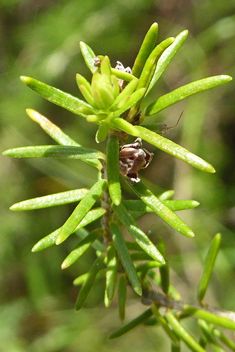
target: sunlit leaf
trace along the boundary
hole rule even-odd
[[[118,138],[115,134],[111,134],[108,139],[107,146],[107,154],[106,152],[107,160],[107,172],[108,184],[110,196],[115,205],[119,205],[121,201],[121,187],[119,179],[119,142]]]
[[[133,75],[137,77],[140,77],[142,70],[147,59],[154,48],[157,39],[158,33],[158,25],[155,21],[151,26],[146,35],[143,41],[140,49],[134,63],[132,70]]]
[[[175,39],[173,43],[165,50],[164,51],[159,59],[153,76],[149,86],[148,88],[148,92],[150,91],[167,67],[174,57],[183,44],[186,39],[188,35],[188,32],[189,31],[185,30],[179,34]]]
[[[81,41],[80,43],[80,47],[84,60],[86,63],[86,64],[92,73],[95,73],[98,69],[94,64],[94,59],[96,56],[91,48],[85,43]]]
[[[123,224],[133,237],[142,249],[155,260],[161,263],[162,264],[165,262],[163,257],[156,247],[154,245],[149,239],[146,235],[138,226],[133,218],[128,213],[126,209],[122,203],[118,206],[113,205],[113,208],[122,224]]]
[[[86,215],[104,191],[107,186],[107,181],[103,179],[101,179],[95,183],[87,194],[81,201],[77,206],[73,212],[61,228],[60,227],[59,233],[56,239],[56,245],[60,244],[67,239],[67,237],[73,233],[78,225]]]
[[[61,228],[58,228],[58,229],[54,231],[37,242],[32,249],[32,252],[35,252],[40,251],[49,247],[55,244],[56,240]],[[97,208],[89,211],[87,214],[79,224],[76,228],[75,231],[77,231],[82,228],[86,226],[90,223],[96,220],[102,216],[106,211],[105,209],[101,208]],[[100,251],[104,250],[102,251],[106,251],[106,250],[105,246],[103,249],[99,246],[103,246],[101,243],[100,244],[96,249]],[[83,238],[87,236],[87,234],[83,237]]]
[[[213,88],[228,82],[232,80],[231,76],[221,75],[220,76],[208,77],[188,84],[180,87],[160,97],[157,101],[150,104],[145,110],[144,114],[147,116],[155,114],[172,105],[178,102],[183,100],[188,97],[200,92]]]
[[[161,202],[158,199],[142,182],[141,182],[130,185],[132,184],[129,183],[129,184],[131,188],[140,198],[143,202],[153,209],[154,212],[158,215],[167,223],[182,234],[189,237],[193,237],[195,235],[194,234],[190,228],[174,213],[166,206]]]
[[[68,110],[73,113],[81,116],[86,117],[86,115],[82,114],[79,110],[80,107],[85,107],[92,108],[91,106],[82,100],[79,99],[71,95],[51,86],[30,77],[20,76],[21,80],[30,88],[47,100]]]
[[[74,250],[73,249],[67,257],[66,257],[61,266],[62,269],[65,269],[72,265],[75,261],[79,259],[82,255],[92,244],[99,236],[101,231],[99,230],[101,229],[95,229],[82,240],[79,243]]]
[[[90,191],[87,189],[76,189],[78,190],[74,190],[62,192],[45,196],[35,198],[23,201],[22,201],[11,206],[10,209],[16,211],[30,210],[43,208],[66,204],[79,201]]]

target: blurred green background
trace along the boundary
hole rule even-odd
[[[110,1],[88,0],[84,1],[72,0],[0,0],[0,101],[1,151],[18,146],[52,144],[51,140],[25,113],[25,108],[32,108],[39,111],[61,127],[73,138],[86,147],[97,148],[94,139],[96,128],[82,119],[44,100],[25,86],[19,79],[20,75],[31,76],[79,97],[74,75],[78,72],[90,79],[90,74],[82,59],[79,46],[81,40],[91,46],[96,54],[108,54],[114,67],[119,60],[126,66],[132,66],[145,33],[153,22],[159,22],[159,41],[188,29],[189,37],[149,97],[149,102],[186,83],[212,75],[225,74],[235,77],[235,0],[114,0]],[[97,174],[90,166],[74,161],[64,162],[44,160],[15,160],[1,156],[0,247],[0,352],[54,352],[125,351],[130,348],[134,351],[170,351],[164,334],[159,328],[141,326],[118,340],[110,341],[106,337],[120,324],[115,300],[109,310],[103,307],[103,282],[99,280],[89,296],[85,309],[75,314],[74,305],[78,289],[72,285],[73,279],[89,268],[94,257],[92,250],[66,271],[61,271],[60,264],[77,242],[72,237],[61,246],[38,253],[31,253],[32,246],[42,237],[61,226],[73,209],[72,205],[21,213],[9,211],[9,206],[16,202],[29,198],[76,188],[92,186]],[[182,111],[185,111],[178,127],[170,131],[168,137],[210,162],[217,170],[216,174],[208,174],[198,171],[162,152],[147,147],[155,153],[153,163],[140,174],[149,180],[151,187],[157,191],[175,189],[175,199],[194,199],[202,203],[199,208],[179,214],[196,233],[195,239],[188,239],[173,231],[154,216],[150,215],[140,221],[141,226],[154,238],[159,235],[165,239],[172,268],[171,275],[172,284],[176,286],[185,301],[196,303],[196,289],[206,251],[213,236],[218,232],[222,232],[222,248],[216,263],[213,277],[205,301],[211,305],[230,310],[235,310],[235,272],[235,240],[234,236],[235,220],[235,119],[234,80],[228,84],[193,97],[163,111],[158,116],[151,117],[151,121],[164,121],[170,126],[174,125]],[[142,312],[146,308],[129,292],[127,312],[127,321]],[[98,147],[105,149],[104,143]]]

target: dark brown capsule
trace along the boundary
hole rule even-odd
[[[139,170],[147,167],[151,161],[153,157],[153,153],[148,152],[146,149],[142,148],[142,142],[141,138],[137,138],[132,144],[126,144],[121,147],[120,146],[119,157],[119,170],[121,174],[125,176],[129,179],[131,183],[138,182],[141,180],[138,176],[138,172]]]

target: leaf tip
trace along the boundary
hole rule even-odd
[[[66,262],[64,261],[61,265],[61,269],[63,270],[67,268]]]
[[[27,85],[30,79],[30,77],[24,76],[20,76],[20,80]]]

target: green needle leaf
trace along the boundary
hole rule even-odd
[[[68,110],[73,113],[81,116],[86,117],[86,115],[80,112],[79,109],[81,107],[87,107],[91,109],[93,108],[90,105],[83,101],[71,95],[51,86],[41,82],[37,80],[30,77],[21,76],[20,78],[26,85],[44,98],[51,102]]]
[[[44,116],[32,109],[26,109],[26,111],[28,115],[33,121],[37,122],[40,126],[51,138],[55,140],[58,144],[66,146],[76,146],[81,147],[81,145],[76,142],[62,131],[59,127],[54,124]],[[100,170],[101,170],[102,166],[101,162],[96,159],[92,160],[88,160],[84,161],[89,164],[96,167]]]
[[[98,68],[94,65],[94,59],[96,56],[90,47],[85,43],[81,41],[80,44],[80,48],[85,62],[87,66],[90,70],[93,73],[97,72]]]
[[[184,309],[189,315],[194,317],[198,319],[202,319],[209,323],[222,327],[226,329],[235,330],[235,322],[226,317],[217,315],[205,310],[196,308],[189,305],[184,305]]]
[[[119,312],[119,316],[121,320],[122,321],[126,320],[125,319],[126,297],[127,289],[127,285],[126,274],[124,273],[120,275],[118,289],[118,302]]]
[[[119,329],[110,335],[109,338],[112,339],[119,337],[126,333],[137,326],[142,323],[146,320],[153,315],[151,307],[143,313],[131,321],[127,324],[123,326]]]
[[[158,61],[157,66],[152,79],[149,86],[147,93],[150,91],[162,74],[165,70],[169,64],[181,47],[186,39],[188,35],[188,32],[189,31],[185,30],[179,34],[175,39],[173,43],[165,50],[164,51]]]
[[[80,146],[80,145],[67,135],[57,126],[44,116],[32,109],[26,109],[26,112],[31,119],[39,124],[42,129],[53,139],[59,144],[63,145],[76,146]]]
[[[151,131],[141,126],[135,126],[135,133],[129,133],[135,136],[139,137],[158,148],[182,160],[196,168],[207,172],[214,173],[215,169],[208,163],[199,157],[177,144],[163,137],[158,134]]]
[[[138,295],[142,295],[142,289],[141,284],[134,265],[129,253],[124,239],[121,231],[117,224],[115,222],[111,222],[110,224],[110,228],[112,235],[113,240],[120,259],[127,275],[132,286],[135,291]]]
[[[74,146],[66,146],[50,145],[45,146],[34,146],[24,147],[9,149],[3,152],[3,155],[13,157],[24,158],[37,157],[41,158],[42,157],[59,158],[80,159],[82,160],[95,159],[95,158],[104,160],[105,158],[104,154],[99,151],[92,149],[85,148]]]
[[[117,215],[118,215],[119,219],[136,241],[141,248],[150,256],[155,260],[162,264],[166,263],[162,255],[146,235],[138,226],[135,221],[128,213],[126,209],[122,203],[118,206],[117,206],[113,204],[112,206]]]
[[[72,250],[70,254],[66,257],[61,266],[62,269],[66,269],[67,268],[77,261],[82,255],[92,244],[99,236],[101,233],[102,232],[101,229],[96,229],[89,234],[82,240],[80,242],[76,247],[74,250]]]
[[[77,206],[73,212],[64,224],[60,229],[59,233],[56,239],[56,245],[60,244],[67,239],[67,237],[71,235],[76,229],[76,228],[92,207],[99,198],[104,191],[107,186],[107,181],[102,179],[101,179],[93,185],[89,192],[81,201]]]
[[[172,227],[182,234],[188,237],[193,237],[194,235],[193,231],[174,213],[166,206],[161,202],[159,200],[141,181],[138,183],[136,183],[132,185],[128,182],[128,183],[131,188],[140,198],[145,204],[152,208],[154,212],[158,215],[167,223]]]
[[[121,187],[119,179],[119,142],[118,137],[114,134],[113,134],[108,137],[106,156],[107,156],[107,174],[109,189],[110,196],[112,200],[115,205],[119,205],[121,201]]]
[[[166,318],[169,324],[176,335],[185,342],[192,351],[199,352],[206,352],[204,348],[201,347],[198,343],[188,332],[181,324],[176,318],[169,310],[166,314]]]
[[[204,297],[210,280],[214,265],[219,250],[221,239],[221,235],[218,233],[213,239],[211,243],[210,247],[205,260],[205,263],[201,278],[200,279],[198,287],[198,293],[197,295],[199,302],[203,302],[202,301]]]
[[[11,206],[10,209],[16,211],[23,211],[28,210],[39,209],[53,206],[66,204],[79,201],[90,191],[87,189],[76,189],[78,190],[74,190],[62,192],[54,194],[41,197],[39,197],[27,200],[17,203]]]
[[[150,104],[145,110],[145,116],[153,115],[174,104],[185,99],[186,98],[200,92],[210,89],[228,82],[232,79],[230,76],[222,75],[210,77],[199,80],[188,84],[176,89],[175,90],[160,97],[157,101]]]
[[[158,35],[158,25],[155,21],[152,25],[148,31],[144,39],[138,54],[135,60],[132,70],[133,75],[139,78],[142,71],[142,70],[147,59],[154,48]]]
[[[77,311],[80,310],[85,302],[88,295],[94,283],[96,277],[98,273],[102,268],[104,264],[103,265],[104,257],[102,256],[96,259],[92,266],[84,283],[81,288],[78,296],[76,302],[75,306]]]
[[[32,252],[37,252],[47,248],[55,244],[56,240],[61,228],[58,228],[58,229],[54,231],[37,242],[32,249]],[[75,231],[76,231],[84,227],[101,217],[106,211],[105,209],[101,208],[95,208],[97,209],[90,210],[76,228]],[[99,246],[94,249],[101,251],[106,251],[106,249],[100,242],[96,241],[93,244],[95,248],[95,243],[99,242]]]
[[[179,341],[177,337],[171,329],[168,324],[166,320],[161,314],[155,304],[152,304],[151,307],[152,310],[154,315],[155,315],[157,319],[161,325],[163,329],[170,338],[175,345],[178,345],[179,343]]]
[[[225,335],[219,330],[214,328],[213,331],[214,337],[215,335],[218,339],[232,350],[235,351],[235,343]]]
[[[113,244],[110,244],[107,249],[107,264],[106,279],[105,298],[105,305],[107,308],[110,304],[112,302],[115,290],[117,274],[118,266],[118,257],[117,259],[115,248]]]
[[[200,203],[196,201],[192,200],[163,200],[162,203],[170,209],[170,210],[175,211],[185,210],[197,207]],[[145,212],[153,212],[153,209],[146,205],[143,201],[139,200],[124,200],[123,203],[126,208],[130,211],[140,212],[144,213]],[[160,200],[160,197],[157,198]]]
[[[169,287],[169,266],[168,261],[166,258],[166,248],[164,240],[160,237],[159,237],[157,242],[158,248],[160,252],[163,256],[166,262],[166,263],[159,268],[161,279],[161,285],[163,292],[167,295],[168,295]]]

